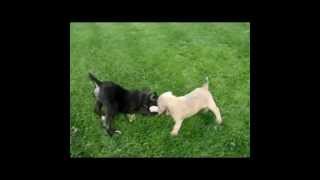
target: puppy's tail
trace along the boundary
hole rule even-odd
[[[89,73],[89,77],[91,81],[92,81],[99,86],[103,83],[102,82],[96,78],[93,74],[89,72],[88,75]]]
[[[207,75],[205,84],[203,84],[203,87],[207,89],[208,89],[209,82],[208,77]]]

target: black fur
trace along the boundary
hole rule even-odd
[[[141,91],[136,90],[130,91],[122,87],[121,86],[110,81],[101,81],[96,78],[93,74],[89,73],[89,77],[100,89],[99,93],[97,94],[96,99],[95,111],[99,116],[104,115],[106,116],[106,130],[109,135],[112,136],[116,130],[113,126],[113,122],[114,118],[117,114],[122,113],[129,114],[140,113],[144,115],[155,115],[158,113],[153,113],[149,111],[149,107],[155,105],[156,107],[158,97],[156,93],[149,90]]]

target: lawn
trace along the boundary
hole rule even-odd
[[[250,23],[70,23],[70,153],[71,157],[250,157]],[[176,95],[180,96],[188,93],[205,82],[205,77],[209,76],[209,87],[221,112],[224,124],[219,126],[215,121],[214,115],[210,112],[201,112],[185,120],[177,137],[171,137],[170,132],[174,124],[172,118],[166,115],[147,117],[136,114],[136,120],[130,123],[124,115],[116,116],[115,127],[122,131],[122,135],[116,135],[111,138],[105,135],[104,130],[101,126],[100,119],[93,111],[94,103],[92,82],[88,78],[88,72],[92,72],[100,79],[113,81],[129,89],[138,89],[149,88],[160,94],[167,91],[171,91]]]

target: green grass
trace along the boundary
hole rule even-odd
[[[249,157],[250,153],[250,66],[250,23],[70,23],[70,94],[71,98],[70,143],[71,157]],[[145,117],[141,115],[136,115],[136,120],[130,123],[124,115],[118,116],[115,125],[122,133],[111,138],[105,134],[100,122],[100,118],[93,113],[94,101],[93,94],[93,85],[88,78],[89,71],[94,73],[100,79],[113,81],[129,89],[141,89],[147,86],[159,94],[170,90],[176,95],[183,95],[202,85],[206,76],[209,76],[209,87],[221,111],[224,122],[223,127],[216,124],[214,115],[210,112],[198,114],[185,120],[177,137],[171,137],[170,132],[173,126],[173,120],[168,116]]]

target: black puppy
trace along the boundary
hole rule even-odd
[[[111,136],[116,132],[121,133],[113,127],[113,120],[115,116],[119,113],[131,114],[136,113],[140,113],[144,115],[156,115],[157,113],[150,112],[149,109],[150,106],[156,106],[158,97],[155,92],[151,92],[147,90],[143,91],[133,90],[135,91],[130,91],[122,87],[121,86],[110,81],[101,81],[96,78],[93,74],[89,73],[89,78],[95,83],[95,87],[94,94],[96,98],[95,112],[101,117],[103,126],[105,127],[107,133]]]

